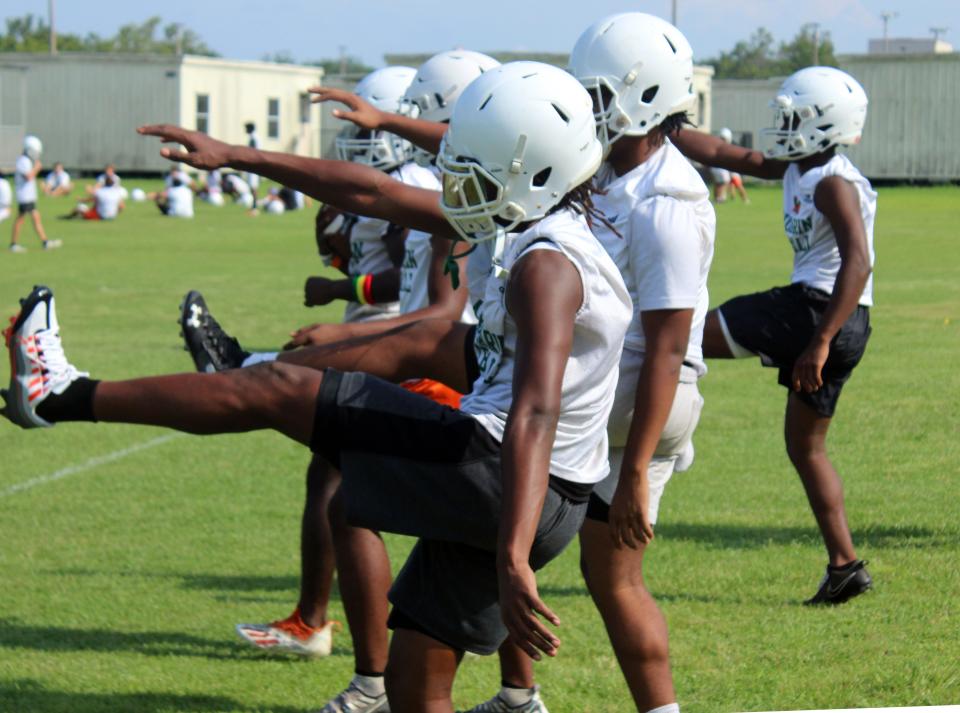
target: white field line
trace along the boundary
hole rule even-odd
[[[49,474],[36,477],[8,487],[0,491],[0,498],[5,498],[41,485],[60,480],[97,467],[120,460],[135,453],[161,445],[183,434],[177,433],[168,434],[99,456],[94,457],[84,462],[66,467]]]

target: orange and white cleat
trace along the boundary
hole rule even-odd
[[[37,415],[37,408],[52,394],[61,395],[76,379],[90,375],[80,372],[68,362],[61,343],[53,293],[48,287],[36,286],[30,294],[21,301],[21,311],[13,318],[4,335],[11,362],[11,378],[8,390],[0,390],[6,405],[2,412],[10,421],[24,428],[49,427],[53,425]]]
[[[339,628],[339,623],[331,620],[319,627],[311,627],[304,623],[297,608],[288,618],[267,624],[238,624],[235,629],[240,637],[259,649],[272,652],[291,653],[304,657],[316,658],[328,656],[332,649],[332,636],[334,627]]]

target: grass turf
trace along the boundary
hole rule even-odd
[[[662,506],[657,539],[647,558],[647,578],[669,621],[675,682],[685,712],[960,703],[960,599],[957,417],[960,287],[956,281],[958,188],[881,188],[878,208],[875,329],[866,357],[845,391],[831,435],[832,455],[845,480],[849,517],[860,554],[870,560],[876,591],[840,608],[810,610],[799,605],[816,587],[826,559],[798,481],[785,457],[780,434],[784,394],[772,372],[754,362],[712,363],[702,387],[707,402],[696,439],[697,465],[670,484]],[[236,622],[269,620],[287,615],[296,597],[298,525],[307,452],[273,433],[201,438],[178,436],[154,444],[163,431],[143,427],[67,425],[28,433],[0,423],[0,710],[32,713],[302,711],[318,707],[345,685],[353,669],[349,636],[339,635],[332,657],[316,662],[269,659],[242,645],[231,630]],[[27,255],[0,254],[0,309],[13,314],[19,297],[38,281],[56,289],[67,354],[78,367],[110,379],[187,370],[191,366],[176,334],[177,303],[187,289],[200,288],[221,322],[250,347],[275,348],[296,325],[339,318],[339,308],[309,310],[300,306],[303,277],[321,269],[313,248],[311,212],[250,218],[240,208],[199,206],[195,221],[165,220],[151,205],[134,204],[114,223],[58,222],[70,200],[41,200],[48,234],[65,239],[63,250],[43,254],[26,225]],[[556,711],[628,711],[629,698],[600,621],[581,585],[575,544],[540,575],[541,594],[563,619],[559,659],[537,667],[546,702]],[[751,206],[721,205],[711,302],[787,281],[791,254],[780,230],[779,191],[756,188]],[[496,659],[466,658],[454,694],[458,706],[473,705],[497,690]],[[69,468],[144,443],[151,447],[75,472]],[[394,564],[399,565],[410,541],[389,537]],[[15,492],[10,487],[56,472],[64,477]],[[342,608],[335,598],[330,613],[342,620]]]

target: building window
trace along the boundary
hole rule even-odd
[[[209,95],[205,94],[196,94],[196,130],[205,133],[209,133]]]
[[[267,130],[267,138],[276,139],[280,137],[280,103],[278,98],[269,98],[268,103]]]
[[[309,94],[302,93],[304,94],[300,94],[300,124],[309,124],[311,120],[311,110],[312,106]]]

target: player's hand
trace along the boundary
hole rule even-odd
[[[284,351],[305,347],[325,344],[335,340],[336,336],[334,330],[339,326],[342,330],[342,325],[333,325],[325,323],[316,323],[301,328],[291,333],[291,338],[283,347]]]
[[[214,139],[202,132],[188,130],[169,124],[140,126],[137,130],[139,134],[158,137],[165,143],[176,143],[185,147],[185,151],[167,147],[161,148],[160,155],[174,162],[181,162],[198,169],[209,171],[226,166],[229,160],[230,144]]]
[[[521,568],[498,567],[499,600],[502,618],[512,641],[534,660],[541,660],[541,651],[554,657],[561,642],[542,622],[538,614],[555,626],[560,626],[560,620],[539,597],[535,575],[529,565],[524,564]]]
[[[321,277],[308,277],[305,283],[304,290],[304,305],[309,307],[314,306],[323,306],[337,299],[346,299],[350,296],[345,293],[345,284],[349,288],[349,280],[333,280]]]
[[[609,509],[609,525],[614,547],[621,549],[625,546],[635,549],[650,542],[654,537],[653,527],[648,518],[649,487],[645,472],[642,476],[628,477],[621,475]]]
[[[792,373],[792,382],[793,390],[797,392],[803,391],[807,393],[817,392],[822,387],[822,369],[828,357],[830,346],[829,342],[824,342],[817,340],[809,345],[800,355],[795,362]]]
[[[370,130],[376,130],[381,128],[385,113],[379,110],[355,94],[342,89],[317,86],[307,89],[313,96],[311,100],[315,103],[333,101],[346,105],[347,109],[334,109],[332,115],[339,119],[349,121],[362,128]]]

